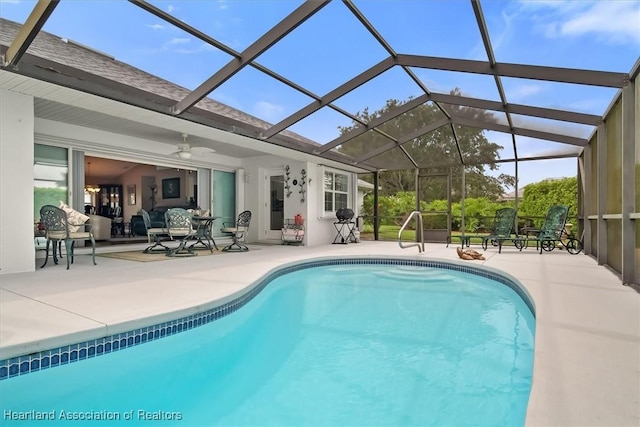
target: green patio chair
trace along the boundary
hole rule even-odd
[[[499,253],[501,253],[503,242],[507,240],[513,240],[516,247],[520,249],[522,245],[522,243],[517,236],[512,236],[512,231],[514,227],[516,212],[515,208],[504,208],[496,210],[494,219],[488,235],[482,237],[482,246],[485,251],[487,248],[490,241],[492,245],[499,247]]]
[[[65,246],[67,262],[67,269],[69,269],[70,264],[74,262],[74,248],[76,240],[91,240],[93,265],[97,265],[95,258],[95,250],[96,246],[94,236],[91,230],[91,224],[83,223],[74,224],[70,222],[67,212],[62,209],[52,205],[44,205],[40,210],[40,217],[41,221],[44,226],[46,240],[46,250],[45,261],[41,267],[42,269],[47,263],[49,252],[49,246],[53,242],[53,255],[54,263],[58,264],[57,252],[60,247],[60,242],[64,242]]]
[[[534,236],[527,237],[527,246],[530,240],[536,241],[536,249],[539,249],[540,253],[544,251],[551,252],[560,241],[561,243],[565,233],[565,226],[569,208],[564,205],[554,205],[549,208],[546,215],[543,223],[541,227]]]

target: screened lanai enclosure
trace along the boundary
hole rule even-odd
[[[578,176],[576,230],[586,253],[619,273],[623,283],[640,283],[640,147],[640,94],[636,82],[640,68],[638,42],[634,39],[621,56],[621,69],[611,69],[606,42],[593,51],[556,52],[556,40],[524,26],[525,16],[534,23],[551,25],[542,2],[512,2],[510,18],[495,12],[499,2],[361,1],[238,2],[225,5],[261,18],[250,22],[252,37],[235,37],[220,2],[181,2],[178,8],[161,1],[132,0],[106,6],[90,2],[40,0],[22,19],[2,17],[2,69],[119,101],[144,109],[215,128],[224,132],[311,155],[353,167],[372,183],[376,199],[382,174],[400,170],[420,187],[431,186],[444,198],[483,194],[485,181],[475,179],[482,176],[515,192],[516,207],[522,182],[546,167],[550,176]],[[90,47],[116,55],[131,65],[176,84],[161,91],[149,91],[145,79],[89,67],[81,60],[71,61],[66,53]],[[114,34],[111,44],[97,47],[94,39],[71,41],[75,25],[110,32],[118,25],[154,26],[146,45],[127,34]],[[190,43],[207,56],[181,55],[167,50],[164,60],[144,65],[132,52],[166,48],[159,32],[167,29],[177,43]],[[60,33],[62,28],[70,35],[65,47],[47,54],[47,33]],[[100,7],[118,8],[123,22],[118,24],[101,19]],[[567,20],[583,16],[587,11],[579,8],[563,12]],[[74,9],[77,22],[62,20],[63,12]],[[230,114],[226,104],[248,113],[244,115]],[[637,2],[608,2],[631,7],[636,14]],[[519,36],[527,31],[538,35],[526,42]],[[570,28],[557,23],[557,35]],[[378,221],[377,201],[371,220]],[[450,236],[452,218],[449,214],[446,225]],[[192,12],[190,20],[181,18],[186,11]],[[225,24],[230,32],[218,31]],[[104,61],[115,60],[106,53]]]

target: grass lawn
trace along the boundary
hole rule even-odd
[[[386,241],[397,241],[400,228],[400,226],[392,225],[381,225],[379,231],[379,240]],[[415,230],[405,230],[402,234],[402,239],[404,242],[411,241],[415,241]],[[470,243],[480,245],[483,237],[489,233],[470,233],[472,238]],[[373,240],[373,231],[368,231],[366,232],[361,232],[361,238],[364,240]],[[452,231],[451,235],[453,244],[460,243],[460,240],[456,237],[462,234],[460,231]],[[513,246],[513,242],[508,240],[503,243],[503,246]]]
[[[379,231],[379,240],[396,241],[398,238],[398,233],[400,229],[400,226],[390,225],[381,225]],[[415,241],[415,230],[405,230],[402,234],[402,240],[405,241],[409,240],[411,241]],[[361,232],[361,238],[364,238],[368,240],[373,240],[373,231],[368,232]]]

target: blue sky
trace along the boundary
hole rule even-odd
[[[640,1],[627,0],[513,1],[490,0],[481,3],[497,62],[628,72],[640,56]],[[232,58],[228,55],[177,29],[126,1],[97,1],[63,0],[45,25],[44,30],[105,52],[122,61],[192,90]],[[260,57],[257,61],[321,96],[385,58],[387,54],[340,1],[334,0]],[[370,0],[353,2],[398,53],[480,60],[487,60],[470,2],[459,0]],[[150,1],[155,5],[238,51],[242,51],[299,5],[299,0],[201,1]],[[209,96],[274,124],[310,103],[311,99],[247,66]],[[603,114],[617,90],[511,78],[502,78],[508,102],[598,114]],[[396,67],[334,102],[350,112],[380,109],[390,97],[402,100],[422,94],[419,88],[401,69]],[[493,100],[500,100],[492,77],[462,73],[415,69],[415,74],[434,92],[448,92],[458,86],[465,95]],[[326,107],[294,125],[291,130],[324,144],[338,136],[338,126],[350,125],[349,119]],[[576,159],[542,162],[523,162],[520,166],[521,185],[548,177],[575,175]],[[35,5],[34,1],[0,0],[0,16],[22,23]],[[518,155],[533,155],[571,147],[518,136]],[[592,129],[553,121],[513,117],[518,125],[526,127],[529,122],[553,130],[571,131],[576,136],[590,136]],[[487,131],[487,137],[505,147],[501,154],[504,159],[514,157],[510,135]],[[513,167],[504,165],[501,172],[513,174]]]

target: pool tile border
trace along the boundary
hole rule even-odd
[[[269,283],[280,276],[297,271],[310,268],[333,265],[396,265],[447,269],[476,275],[494,280],[511,288],[523,299],[535,317],[535,308],[530,296],[519,284],[517,280],[499,272],[480,267],[464,265],[437,260],[409,259],[386,257],[377,258],[367,257],[348,257],[339,259],[331,258],[300,262],[281,267],[269,273],[259,281],[259,283],[248,292],[229,302],[200,313],[117,334],[13,358],[0,360],[0,381],[22,375],[103,355],[172,335],[204,325],[234,312],[253,299]]]

